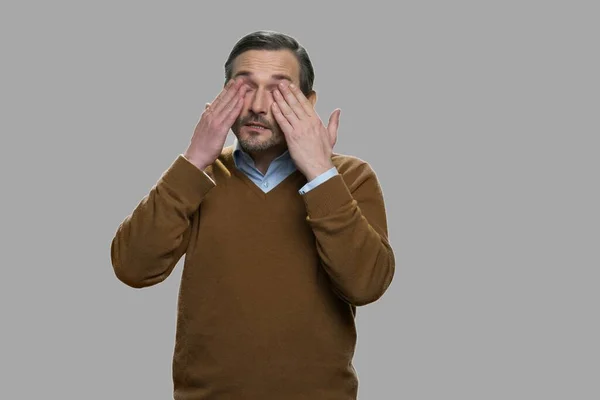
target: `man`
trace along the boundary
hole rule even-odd
[[[355,307],[374,302],[382,296],[392,281],[396,262],[388,238],[384,199],[375,174],[369,164],[356,157],[333,153],[341,110],[335,109],[325,127],[315,111],[316,94],[312,87],[314,72],[306,50],[290,36],[271,31],[258,31],[239,39],[225,65],[226,85],[212,103],[207,103],[186,151],[178,156],[146,196],[118,228],[111,245],[111,260],[117,278],[133,288],[149,287],[166,279],[185,252],[178,304],[177,329],[173,361],[174,398],[178,400],[249,399],[356,400],[359,380],[352,364],[356,340]],[[230,128],[237,138],[232,146],[223,147]]]

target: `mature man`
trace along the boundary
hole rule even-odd
[[[390,286],[395,270],[395,257],[389,242],[383,194],[375,173],[367,162],[352,156],[333,153],[341,110],[335,109],[325,127],[314,109],[316,94],[312,88],[314,73],[307,51],[288,35],[271,31],[257,31],[238,40],[225,64],[226,85],[212,103],[207,103],[186,151],[179,155],[128,217],[119,225],[111,245],[111,260],[117,278],[133,288],[149,287],[166,279],[185,252],[178,304],[177,328],[173,362],[174,398],[178,400],[223,399],[349,400],[357,398],[358,378],[352,363],[356,343],[355,308],[378,300]],[[237,138],[232,146],[223,147],[230,128]]]

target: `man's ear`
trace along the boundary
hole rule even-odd
[[[317,95],[316,91],[312,90],[311,90],[307,97],[307,98],[311,103],[313,107],[314,107],[317,101]]]

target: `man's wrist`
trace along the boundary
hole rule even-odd
[[[305,176],[309,182],[313,180],[330,169],[334,167],[334,163],[329,163],[324,165],[313,168],[307,172]]]
[[[206,163],[206,161],[199,157],[186,152],[181,155],[186,159],[186,160],[195,166],[200,170],[202,171],[208,167],[209,163]]]

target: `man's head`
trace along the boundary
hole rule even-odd
[[[271,106],[274,101],[272,92],[282,80],[288,80],[296,84],[313,105],[316,103],[316,94],[313,90],[314,72],[310,59],[305,49],[293,38],[285,34],[271,31],[258,31],[246,35],[237,42],[231,52],[225,64],[225,82],[236,77],[243,76],[250,88],[246,94],[242,111],[231,128],[244,150],[250,153],[261,153],[267,151],[283,151],[287,146],[284,135],[274,117]],[[268,128],[261,130],[249,127],[250,123],[257,123]]]

